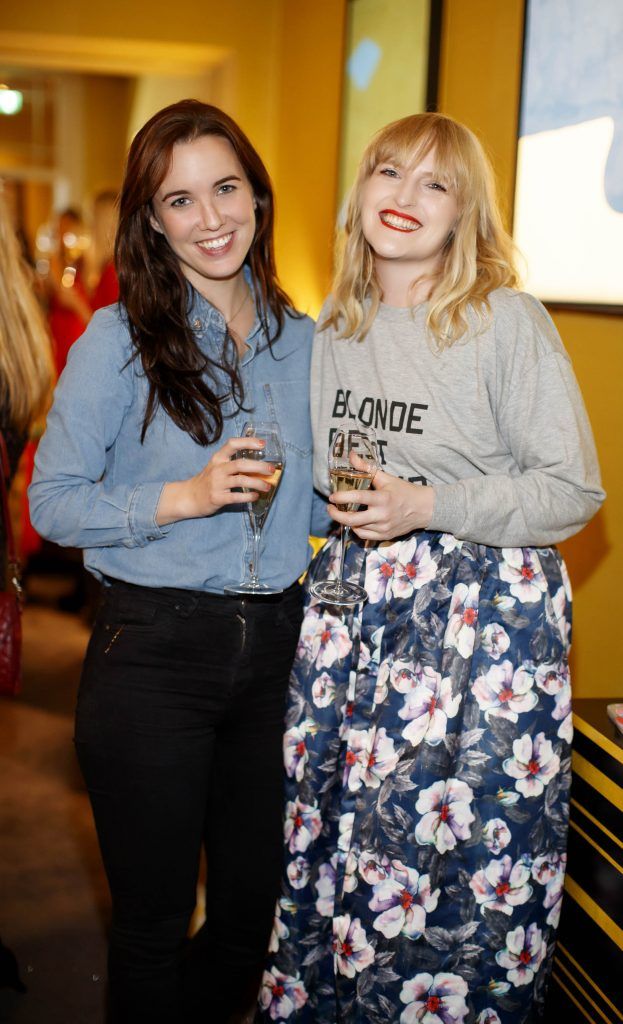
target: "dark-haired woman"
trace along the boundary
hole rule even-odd
[[[189,99],[158,112],[132,142],[122,189],[116,250],[121,302],[96,313],[84,337],[73,347],[39,451],[30,507],[38,531],[59,543],[83,547],[86,567],[104,582],[104,596],[85,661],[77,708],[76,746],[89,792],[114,903],[108,971],[114,1022],[158,1024],[196,1018],[182,1004],[180,957],[194,905],[201,842],[206,843],[208,870],[204,935],[206,996],[196,1007],[197,1019],[218,1023],[253,999],[268,939],[279,868],[281,788],[280,748],[285,688],[302,615],[298,579],[306,565],[312,496],[308,396],[311,320],[296,314],[276,278],[273,251],[273,199],[270,181],[260,158],[236,124],[218,109]],[[224,587],[242,579],[251,548],[250,524],[239,488],[251,488],[251,500],[268,487],[254,471],[258,462],[232,456],[261,442],[239,438],[248,415],[279,422],[286,447],[286,470],[263,535],[262,579],[284,591],[273,598],[225,597]]]

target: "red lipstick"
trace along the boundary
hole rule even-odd
[[[422,226],[420,221],[404,213],[401,213],[392,209],[386,209],[379,212],[379,216],[383,224],[390,229],[407,233],[414,229]],[[387,218],[397,218],[405,222],[413,224],[413,228],[399,226],[390,222]]]

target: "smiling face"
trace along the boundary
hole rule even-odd
[[[439,268],[444,247],[456,223],[458,212],[457,200],[449,184],[436,175],[435,151],[431,148],[417,163],[404,164],[389,161],[379,163],[361,188],[360,201],[361,225],[364,237],[373,251],[376,269],[382,278],[395,272],[403,276],[407,274],[413,280],[434,275]]]
[[[212,300],[217,282],[229,281],[239,274],[254,237],[256,224],[254,195],[251,186],[230,142],[219,135],[204,135],[190,142],[181,142],[174,145],[170,167],[152,201],[153,212],[150,219],[153,229],[164,235],[178,260],[183,274],[199,292]]]

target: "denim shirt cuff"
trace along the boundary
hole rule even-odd
[[[162,527],[156,523],[156,514],[161,494],[164,487],[164,482],[150,482],[136,486],[131,495],[129,511],[128,515],[130,532],[135,546],[144,547],[150,542],[160,539],[170,531],[172,524]]]

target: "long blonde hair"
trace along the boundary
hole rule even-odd
[[[442,253],[442,265],[429,297],[427,325],[439,348],[448,347],[468,331],[468,309],[473,309],[477,322],[483,323],[490,309],[487,295],[500,286],[518,287],[518,276],[513,263],[513,244],[503,227],[497,203],[492,168],[479,141],[469,129],[449,117],[435,113],[422,113],[390,123],[375,135],[364,152],[349,203],[343,237],[338,242],[339,260],[328,315],[321,326],[333,326],[341,337],[364,337],[376,316],[381,296],[374,268],[374,254],[363,233],[361,221],[361,195],[363,186],[380,163],[389,162],[404,166],[416,164],[434,147],[437,176],[455,193],[459,212],[456,225]]]
[[[5,410],[8,423],[19,430],[25,430],[43,410],[50,391],[53,377],[51,348],[42,313],[34,293],[31,275],[22,258],[4,201],[0,193],[0,409]]]

